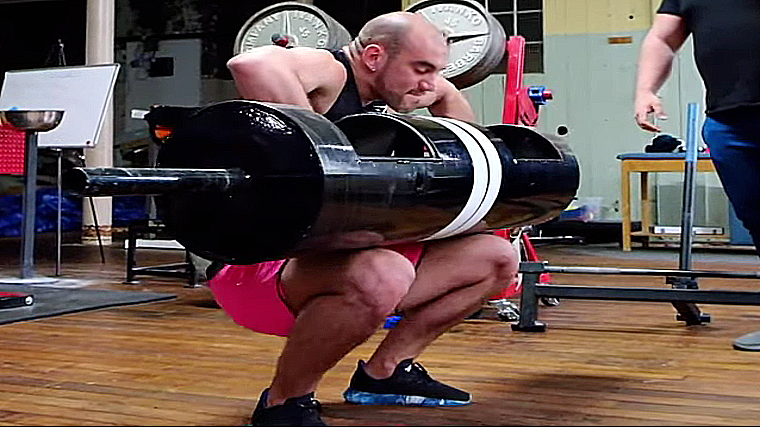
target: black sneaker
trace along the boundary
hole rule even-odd
[[[227,265],[217,261],[211,261],[211,262],[207,267],[205,271],[207,281],[211,281],[212,278],[222,269]]]
[[[446,406],[459,406],[471,403],[471,397],[469,393],[457,389],[441,383],[431,378],[427,372],[419,363],[415,363],[412,358],[400,362],[390,378],[379,380],[373,379],[365,373],[364,368],[365,362],[360,360],[357,368],[350,382],[349,388],[343,394],[345,400],[350,403],[376,405]]]
[[[314,399],[314,393],[310,393],[304,396],[287,399],[282,405],[266,406],[266,402],[269,390],[268,388],[263,391],[251,419],[251,425],[256,426],[327,426],[320,418],[321,408],[320,403]]]

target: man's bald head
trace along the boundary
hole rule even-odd
[[[442,78],[440,73],[448,63],[449,49],[445,35],[441,30],[421,14],[406,12],[393,12],[376,17],[366,23],[357,36],[348,47],[347,52],[351,62],[356,82],[364,100],[382,100],[391,108],[398,112],[410,112],[427,102],[430,104],[435,96],[437,82]]]
[[[391,57],[398,53],[404,46],[409,37],[424,37],[439,38],[444,44],[446,40],[444,33],[432,23],[420,14],[408,12],[393,12],[378,16],[369,21],[363,26],[355,40],[358,46],[354,46],[360,51],[370,44],[377,44],[383,47]]]

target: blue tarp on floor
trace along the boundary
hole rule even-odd
[[[40,188],[37,192],[35,227],[37,233],[56,231],[57,217],[57,188]],[[21,195],[0,195],[0,237],[20,237],[22,220]],[[121,196],[113,198],[113,218],[112,225],[118,227],[125,227],[132,219],[142,219],[146,217],[145,196]],[[61,226],[62,232],[82,230],[82,212],[83,198],[63,192],[61,215]]]

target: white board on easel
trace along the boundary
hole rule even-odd
[[[11,71],[6,72],[0,96],[0,110],[64,110],[62,122],[54,130],[38,133],[38,147],[73,148],[90,148],[96,144],[104,121],[119,69],[119,63],[101,65],[60,67],[40,69]]]

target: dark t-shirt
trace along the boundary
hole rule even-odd
[[[385,105],[381,102],[373,102],[363,107],[351,66],[342,50],[332,51],[331,52],[335,58],[343,64],[347,71],[347,80],[341,92],[335,102],[324,115],[328,119],[334,122],[343,117],[348,115],[369,112],[377,112],[382,110]]]
[[[663,0],[657,13],[678,15],[683,18],[687,28],[693,36],[696,65],[705,84],[707,95],[707,113],[709,114],[746,106],[760,106],[760,0]]]

